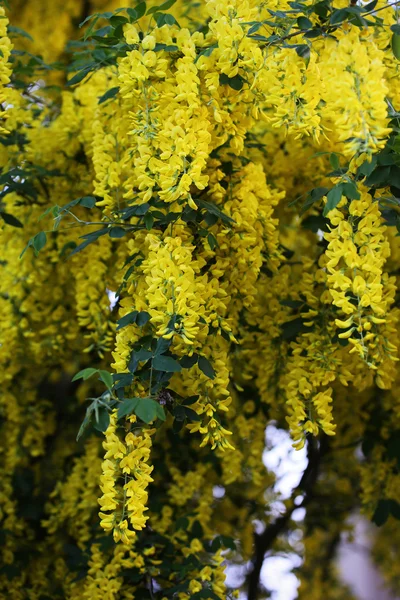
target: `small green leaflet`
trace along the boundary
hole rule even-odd
[[[342,8],[342,9],[335,10],[332,14],[330,18],[330,23],[333,25],[338,24],[342,22],[347,18],[348,12],[346,8]]]
[[[328,192],[327,197],[327,202],[325,206],[323,212],[324,217],[333,209],[338,205],[342,197],[343,186],[342,184],[338,184]]]
[[[237,75],[231,78],[230,78],[225,74],[221,74],[219,80],[221,85],[228,85],[233,89],[236,91],[240,91],[243,88],[244,80],[240,75]]]
[[[33,41],[33,39],[26,31],[19,27],[11,25],[8,25],[8,33],[10,34],[15,33],[15,34],[28,39],[28,40]]]
[[[83,434],[86,429],[89,425],[91,420],[92,412],[93,412],[92,407],[90,407],[86,410],[86,414],[84,419],[79,429],[76,439],[77,442]]]
[[[69,209],[77,205],[80,205],[90,209],[94,207],[97,201],[95,197],[91,196],[83,196],[85,197],[78,198],[73,200],[67,204],[62,207],[59,208],[61,214],[61,212],[69,211]]]
[[[371,520],[379,527],[383,525],[391,515],[397,519],[400,519],[400,506],[398,502],[394,500],[390,499],[383,499],[379,501],[375,511]]]
[[[154,400],[148,397],[143,398],[132,398],[123,400],[119,406],[118,411],[118,419],[119,419],[134,413],[144,422],[148,424],[158,418],[165,421],[166,417],[164,410],[160,404]]]
[[[37,234],[33,237],[32,244],[34,249],[37,253],[41,250],[42,250],[46,243],[47,239],[46,233],[42,231]]]
[[[106,234],[109,232],[109,228],[107,227],[81,236],[80,237],[85,239],[86,240],[74,248],[70,254],[69,253],[68,258],[79,252],[85,248],[91,243],[96,240],[101,236]]]
[[[94,63],[88,66],[87,66],[76,73],[72,78],[67,81],[67,86],[72,86],[76,84],[81,82],[91,71],[94,67]]]
[[[200,51],[195,60],[195,64],[201,56],[209,57],[212,54],[213,50],[217,48],[219,46],[216,44],[214,44]]]
[[[150,319],[150,314],[145,311],[141,311],[140,313],[139,311],[136,321],[137,325],[140,327],[144,326]]]
[[[313,23],[307,17],[301,16],[297,18],[297,24],[300,30],[307,30],[312,28],[313,27]]]
[[[107,91],[99,98],[98,103],[99,104],[101,104],[110,99],[114,98],[118,93],[120,88],[118,86],[112,88]]]
[[[116,226],[109,229],[109,237],[114,239],[118,239],[124,237],[127,232],[127,230],[122,227],[118,226]]]
[[[118,410],[118,419],[131,414],[135,411],[135,409],[139,402],[140,398],[130,398],[123,400],[123,402],[119,405]]]
[[[331,153],[329,158],[330,162],[331,165],[334,170],[338,170],[340,167],[339,159],[337,154],[335,153]]]
[[[174,45],[168,45],[160,43],[157,43],[154,49],[155,52],[162,51],[162,50],[168,52],[176,52],[179,50],[178,46]],[[164,15],[167,16],[169,15]]]
[[[85,368],[77,373],[72,379],[72,382],[76,381],[80,379],[86,380],[88,379],[98,372],[98,370],[93,368]]]
[[[127,13],[130,18],[131,22],[134,22],[141,18],[146,12],[146,7],[147,9],[146,3],[145,1],[141,1],[136,7],[132,8],[127,8]]]
[[[100,407],[96,412],[96,418],[94,423],[93,426],[97,431],[104,433],[106,430],[110,422],[110,415],[108,411],[105,407]]]
[[[172,7],[175,4],[176,0],[165,0],[167,1],[158,6],[154,6],[150,8],[149,9],[146,14],[149,15],[156,13],[156,12],[165,11]]]
[[[356,200],[360,198],[360,194],[357,189],[356,184],[353,182],[347,182],[343,184],[343,193],[348,199],[352,200]]]
[[[396,33],[393,33],[391,42],[392,50],[394,55],[397,60],[400,60],[400,34]]]
[[[99,370],[99,374],[100,378],[109,390],[111,390],[113,386],[113,380],[112,375],[108,372],[104,370]]]
[[[203,356],[199,356],[198,361],[198,366],[203,373],[208,377],[211,379],[215,379],[215,372],[211,364],[208,359]]]
[[[14,227],[23,228],[23,224],[17,218],[10,214],[5,212],[0,212],[0,215],[6,224],[7,224]]]
[[[158,355],[153,358],[152,364],[154,369],[161,371],[170,372],[179,372],[182,368],[180,364],[173,358],[162,355]]]
[[[160,418],[161,420],[165,421],[166,417],[163,407],[157,402],[151,399],[140,399],[140,400],[135,410],[136,415],[143,421],[148,424],[155,420],[156,418]]]
[[[113,380],[112,375],[108,372],[104,370],[100,370],[93,368],[87,368],[80,371],[72,378],[72,382],[76,381],[80,379],[86,380],[93,376],[93,375],[98,373],[102,382],[104,383],[109,390],[113,387]]]
[[[135,323],[138,313],[137,309],[127,314],[117,321],[118,326],[117,327],[117,331],[126,326]]]
[[[175,18],[170,14],[160,13],[156,13],[155,15],[155,19],[158,27],[160,28],[164,25],[173,26],[175,23],[178,27],[179,25]],[[178,50],[178,46],[175,46],[176,50]],[[171,47],[173,46],[169,46],[167,47]]]
[[[214,204],[208,201],[200,199],[196,199],[196,203],[199,207],[204,209],[208,212],[220,218],[222,222],[226,224],[230,224],[235,223],[234,219],[233,219],[224,213]]]

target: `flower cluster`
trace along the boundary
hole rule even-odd
[[[113,531],[113,536],[116,543],[120,540],[125,544],[129,544],[135,537],[135,530],[142,530],[148,517],[143,514],[147,509],[147,486],[153,480],[150,475],[153,469],[148,463],[151,446],[151,431],[136,435],[134,431],[127,433],[122,443],[117,432],[117,414],[114,410],[110,417],[110,423],[105,433],[105,440],[102,445],[106,451],[102,465],[102,474],[100,478],[100,485],[103,495],[99,500],[100,508],[101,526],[107,531]],[[135,417],[131,417],[130,422],[135,423]],[[133,529],[128,529],[130,524]]]

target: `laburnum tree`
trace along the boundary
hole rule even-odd
[[[132,2],[113,0],[3,0],[0,12],[0,218],[0,304],[1,424],[0,447],[0,598],[18,600],[260,599],[269,597],[268,581],[259,581],[264,557],[289,553],[299,555],[299,599],[350,600],[353,596],[336,571],[335,555],[343,533],[351,531],[350,515],[359,512],[376,524],[372,553],[392,593],[400,594],[400,375],[398,364],[400,237],[400,14],[396,3],[378,0],[365,4],[336,0],[177,0]],[[307,453],[307,467],[291,496],[279,503],[274,474],[262,462],[270,443],[265,433],[268,424],[290,433],[295,448]],[[227,566],[243,573],[237,589],[228,586]],[[306,511],[301,523],[292,517],[299,506]]]

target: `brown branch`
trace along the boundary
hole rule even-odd
[[[254,543],[255,551],[252,563],[252,570],[249,575],[248,580],[248,600],[257,600],[259,592],[260,575],[266,552],[270,550],[277,538],[285,529],[291,518],[293,512],[298,508],[306,506],[312,497],[312,491],[318,477],[320,462],[325,449],[322,439],[319,445],[315,438],[309,437],[307,448],[308,456],[308,463],[298,486],[294,491],[292,495],[292,501],[300,493],[304,494],[304,499],[300,505],[296,505],[292,502],[285,514],[279,517],[260,534],[254,533]]]

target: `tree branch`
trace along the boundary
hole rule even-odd
[[[315,438],[309,437],[307,447],[308,463],[306,468],[303,473],[300,483],[293,492],[292,497],[293,501],[300,491],[305,495],[301,505],[293,505],[287,509],[286,513],[275,520],[275,522],[268,526],[262,534],[254,533],[254,541],[255,551],[252,563],[253,567],[248,579],[248,600],[257,600],[259,592],[260,575],[266,552],[270,549],[277,538],[285,529],[291,518],[292,514],[297,508],[305,506],[310,500],[312,496],[312,490],[318,477],[320,463],[321,457],[325,450],[322,438],[320,445]]]

